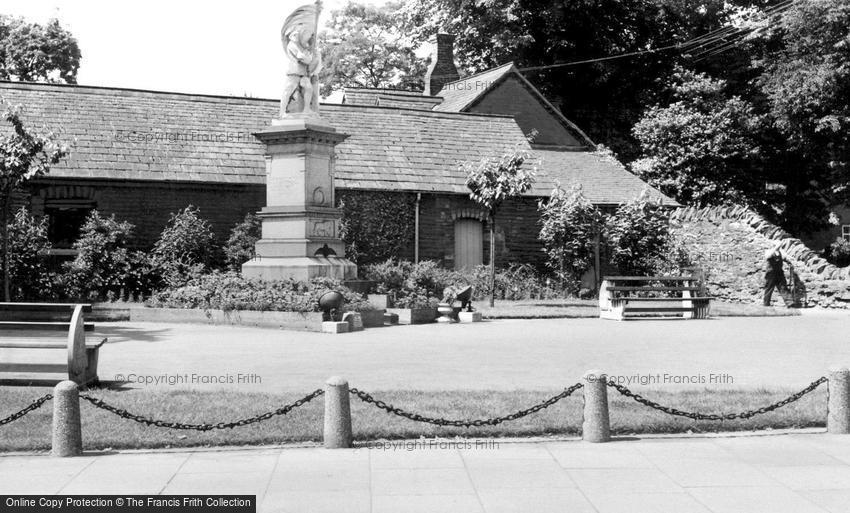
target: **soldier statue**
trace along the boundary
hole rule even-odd
[[[285,21],[281,33],[283,46],[288,60],[281,104],[280,117],[318,117],[318,105],[319,93],[318,74],[321,68],[321,56],[317,45],[318,19],[321,9],[321,0],[314,4],[298,7]]]

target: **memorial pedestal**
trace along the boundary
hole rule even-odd
[[[272,280],[292,278],[303,282],[316,277],[327,277],[343,280],[355,279],[358,275],[356,265],[344,257],[345,251],[344,244],[339,235],[339,223],[342,213],[335,206],[333,177],[334,173],[334,147],[348,136],[340,133],[319,117],[275,120],[273,125],[253,134],[266,145],[267,206],[258,213],[262,224],[262,237],[256,244],[256,257],[242,265],[242,273],[245,277]]]

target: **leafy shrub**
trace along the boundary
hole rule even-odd
[[[146,303],[149,307],[157,307],[191,309],[218,309],[227,311],[240,310],[311,312],[319,311],[318,300],[321,295],[331,290],[339,291],[345,298],[345,309],[363,311],[372,309],[371,305],[358,294],[343,286],[339,281],[327,278],[316,278],[307,283],[293,280],[267,281],[245,278],[238,273],[230,271],[226,272],[215,271],[191,279],[182,286],[157,291]]]
[[[261,220],[255,215],[250,213],[246,215],[243,221],[234,226],[224,248],[224,254],[227,267],[231,270],[235,271],[239,271],[243,263],[247,262],[255,257],[255,243],[261,238]]]
[[[423,261],[416,264],[409,262],[390,259],[384,262],[367,266],[363,270],[365,279],[377,282],[376,293],[391,295],[393,306],[400,308],[411,308],[434,307],[439,303],[443,296],[443,292],[446,287],[468,282],[462,276],[457,273],[441,267],[435,261]]]
[[[114,216],[103,217],[95,210],[90,213],[82,227],[79,238],[73,245],[78,255],[70,262],[64,263],[64,274],[62,279],[67,295],[74,298],[97,299],[114,296],[127,287],[130,276],[134,273],[133,268],[141,263],[137,261],[145,255],[132,255],[126,247],[135,227],[130,222],[118,222]]]
[[[562,282],[580,282],[581,278],[593,265],[595,249],[595,241],[601,230],[603,219],[601,212],[584,196],[580,184],[565,191],[558,185],[552,192],[548,201],[541,201],[538,208],[541,214],[541,222],[542,226],[539,237],[543,244],[548,258],[547,265]]]
[[[376,293],[391,295],[394,306],[401,308],[413,308],[434,306],[443,298],[443,290],[449,286],[468,285],[473,286],[473,297],[477,300],[489,297],[490,267],[485,265],[476,266],[472,271],[463,273],[442,268],[434,261],[424,261],[417,264],[404,261],[389,260],[384,262],[367,266],[363,269],[364,278],[377,282]],[[578,288],[571,283],[565,288],[559,286],[552,280],[538,273],[534,267],[528,264],[513,264],[503,269],[496,269],[496,298],[513,300],[521,299],[565,297]]]
[[[507,268],[497,269],[495,284],[495,298],[510,300],[537,299],[546,299],[572,297],[578,290],[578,282],[567,279],[564,283],[557,279],[553,279],[541,274],[531,264],[511,264]],[[473,299],[481,300],[490,297],[490,267],[485,265],[478,265],[466,277],[469,284],[473,286]]]
[[[850,241],[845,240],[843,237],[839,237],[829,246],[828,253],[828,259],[835,265],[839,267],[844,267],[850,265]]]
[[[644,190],[638,197],[628,203],[620,205],[614,214],[608,217],[604,227],[604,235],[611,264],[617,268],[619,273],[626,275],[647,275],[655,273],[668,259],[671,242],[668,213],[658,200],[649,199],[648,191]]]
[[[412,246],[415,221],[415,195],[406,193],[365,191],[338,191],[339,207],[343,213],[340,229],[340,234],[346,245],[346,256],[359,265],[374,264],[388,259],[401,257],[404,249]]]
[[[38,299],[53,296],[53,278],[48,269],[46,258],[51,246],[47,234],[47,218],[35,219],[26,209],[22,208],[13,215],[8,227],[9,255],[11,292],[13,300]],[[0,269],[3,269],[3,257],[0,253]]]
[[[390,294],[404,288],[405,282],[412,271],[414,265],[412,262],[389,259],[384,262],[367,265],[362,271],[364,274],[364,279],[371,280],[376,282],[376,293],[381,294]]]
[[[153,262],[167,285],[172,288],[181,286],[194,278],[198,278],[211,269],[215,268],[218,258],[215,237],[209,222],[201,218],[197,207],[190,205],[178,213],[172,213],[169,221],[155,245],[153,252]]]

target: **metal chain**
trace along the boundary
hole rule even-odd
[[[0,426],[10,423],[21,418],[31,412],[40,408],[46,402],[53,398],[53,394],[47,394],[33,401],[29,406],[0,420]]]
[[[427,417],[398,408],[376,399],[366,392],[354,388],[350,388],[350,393],[356,396],[365,403],[372,404],[388,413],[415,421],[441,426],[468,427],[489,425],[494,426],[506,421],[512,421],[537,412],[548,407],[569,396],[584,385],[577,383],[559,394],[529,408],[501,417],[487,419],[465,420],[456,420]]]
[[[222,422],[215,424],[193,424],[174,422],[167,422],[133,414],[123,409],[108,404],[100,399],[90,396],[81,394],[80,397],[96,407],[110,412],[123,418],[147,425],[153,425],[159,427],[180,430],[187,430],[208,431],[218,429],[230,429],[252,424],[270,419],[275,416],[285,415],[297,408],[324,394],[324,390],[318,389],[298,400],[273,411],[256,416],[232,422]]]
[[[645,398],[640,395],[633,392],[626,387],[613,381],[607,382],[607,386],[615,389],[621,394],[649,407],[671,415],[686,417],[695,420],[707,420],[716,421],[742,419],[748,419],[757,415],[767,413],[787,405],[798,400],[807,394],[813,391],[828,380],[826,377],[821,377],[802,390],[776,403],[760,408],[739,413],[727,414],[706,414],[694,412],[688,412],[665,406]]]

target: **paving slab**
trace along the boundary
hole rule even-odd
[[[372,513],[432,513],[436,512],[445,513],[483,513],[484,511],[479,499],[475,494],[468,495],[381,495],[373,497],[372,506]]]
[[[825,510],[808,499],[786,488],[780,487],[749,487],[745,486],[727,487],[710,487],[689,489],[689,493],[714,513],[825,513]]]
[[[592,496],[591,503],[599,513],[712,513],[709,509],[700,503],[692,496],[684,492],[666,494],[648,493],[596,494]]]
[[[590,444],[579,441],[497,442],[487,450],[468,450],[420,443],[415,450],[364,448],[345,450],[283,447],[273,448],[156,452],[87,453],[79,458],[56,459],[43,455],[0,455],[0,479],[4,492],[35,494],[129,493],[150,494],[211,493],[256,495],[261,513],[383,512],[500,513],[506,512],[651,513],[845,513],[850,502],[850,463],[834,456],[850,448],[850,436],[803,434],[628,439],[606,444]]]
[[[801,495],[831,513],[846,513],[850,504],[850,491],[846,490],[817,490],[815,491],[808,491],[800,492]]]

